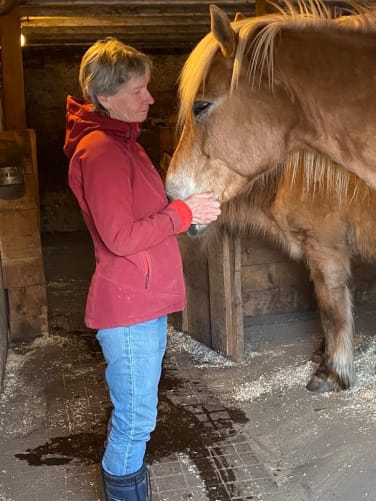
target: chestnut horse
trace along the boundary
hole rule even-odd
[[[211,6],[211,32],[199,42],[188,58],[181,74],[179,121],[184,129],[167,173],[166,186],[170,198],[184,198],[194,192],[214,191],[220,201],[229,200],[242,190],[251,179],[285,161],[289,153],[303,149],[315,150],[358,175],[372,187],[376,188],[376,12],[359,8],[356,14],[332,20],[320,0],[310,0],[306,6],[303,2],[297,2],[304,11],[299,13],[286,1],[286,12],[245,19],[231,23],[225,13],[215,6]]]
[[[223,224],[232,231],[264,235],[278,245],[293,259],[306,261],[314,285],[324,336],[324,342],[315,359],[321,363],[306,387],[317,392],[347,390],[353,382],[353,353],[352,349],[353,325],[351,292],[349,288],[349,279],[351,275],[351,259],[355,257],[370,261],[376,259],[376,193],[355,175],[323,158],[320,164],[310,152],[295,154],[287,164],[259,177],[245,192],[223,205],[220,219],[209,227],[204,234],[203,242],[210,247],[211,238],[217,237],[217,224]]]
[[[329,157],[358,175],[372,187],[376,187],[376,58],[376,14],[368,10],[333,21],[321,3],[312,1],[306,11],[298,13],[286,2],[289,12],[231,22],[219,8],[211,6],[212,30],[191,53],[181,74],[179,122],[184,129],[166,175],[166,189],[170,198],[185,198],[194,192],[213,191],[223,203],[241,194],[248,204],[239,211],[226,211],[223,217],[235,226],[238,219],[271,235],[284,246],[292,257],[306,259],[314,282],[325,338],[324,354],[320,366],[308,385],[309,389],[319,391],[346,389],[351,385],[353,377],[351,296],[347,285],[351,257],[358,254],[368,259],[376,255],[373,223],[376,215],[376,199],[371,189],[332,162]],[[259,177],[273,168],[272,174]]]

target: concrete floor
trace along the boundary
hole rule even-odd
[[[376,435],[376,340],[373,336],[376,308],[370,307],[357,311],[355,349],[357,381],[349,392],[315,395],[304,389],[314,366],[308,359],[319,341],[320,328],[316,315],[286,315],[248,322],[245,361],[235,365],[195,341],[171,328],[160,391],[159,420],[148,449],[153,488],[153,501],[217,501],[250,499],[269,501],[341,501],[376,500],[376,466],[375,457]],[[98,462],[110,409],[104,379],[104,362],[93,333],[82,326],[82,317],[88,281],[92,267],[90,244],[83,233],[45,235],[44,246],[49,302],[49,335],[26,345],[12,346],[9,352],[4,392],[0,397],[0,501],[94,501],[100,499]]]

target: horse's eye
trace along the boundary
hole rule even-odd
[[[197,117],[205,111],[211,106],[211,102],[207,101],[195,101],[193,105],[193,112],[195,117]]]

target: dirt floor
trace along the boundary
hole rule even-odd
[[[332,394],[313,394],[304,388],[315,366],[309,360],[320,339],[320,326],[316,315],[286,315],[247,321],[246,356],[243,363],[234,364],[173,328],[169,329],[169,342],[160,389],[159,420],[148,449],[153,489],[153,501],[217,501],[250,499],[269,501],[341,501],[376,500],[375,428],[376,424],[376,340],[373,336],[376,308],[370,306],[356,311],[356,333],[354,350],[356,363],[356,383],[350,391]],[[44,246],[49,302],[49,334],[25,345],[11,346],[8,357],[4,390],[0,397],[0,501],[95,501],[100,499],[98,463],[110,408],[104,381],[104,362],[93,332],[82,326],[83,307],[92,264],[90,244],[84,233],[45,235]]]

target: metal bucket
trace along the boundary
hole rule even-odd
[[[25,193],[25,180],[24,175],[23,168],[18,166],[0,166],[0,198],[10,200],[22,197]]]

